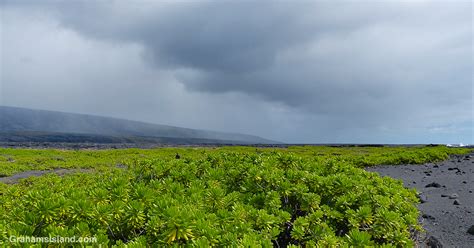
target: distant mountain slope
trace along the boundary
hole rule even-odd
[[[21,135],[23,140],[32,137],[46,136],[57,133],[64,138],[66,134],[84,134],[74,136],[74,140],[80,140],[80,137],[103,137],[110,136],[113,141],[121,140],[125,143],[127,139],[132,140],[147,140],[152,142],[166,141],[173,144],[173,140],[179,141],[180,144],[185,143],[188,138],[191,144],[200,141],[207,143],[266,144],[271,143],[279,143],[256,136],[243,134],[218,132],[184,128],[133,121],[107,117],[79,114],[21,108],[14,107],[0,106],[0,139],[7,141],[13,139],[18,139]]]

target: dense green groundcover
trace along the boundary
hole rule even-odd
[[[62,177],[52,174],[23,180],[17,184],[0,184],[0,244],[29,247],[33,244],[11,243],[11,237],[95,237],[98,241],[93,246],[105,245],[122,247],[173,246],[207,247],[211,246],[252,247],[283,247],[292,245],[310,247],[360,247],[369,246],[392,247],[413,247],[412,234],[419,229],[416,191],[403,188],[402,182],[365,171],[359,167],[382,164],[420,163],[445,159],[452,153],[466,153],[468,149],[426,148],[355,148],[293,147],[286,149],[269,149],[242,147],[213,148],[184,148],[141,150],[137,149],[94,151],[75,151],[0,149],[0,167],[5,176],[30,169],[75,168],[93,168],[94,171],[66,175]],[[174,158],[176,153],[180,154],[179,159]],[[73,244],[61,244],[67,247]]]

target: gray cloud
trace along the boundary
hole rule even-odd
[[[95,40],[91,51],[102,45],[112,52],[128,46],[117,58],[130,80],[112,76],[115,63],[102,76],[100,72],[79,75],[83,81],[70,83],[74,87],[87,88],[98,80],[118,82],[134,94],[127,97],[127,89],[116,93],[125,99],[137,99],[155,89],[160,98],[166,98],[165,93],[181,95],[183,102],[198,101],[217,114],[230,119],[217,125],[206,123],[210,128],[233,131],[237,116],[225,114],[227,110],[246,114],[249,120],[239,120],[240,126],[247,126],[244,131],[256,134],[267,133],[275,139],[302,141],[307,137],[309,142],[355,142],[360,140],[386,142],[422,142],[428,140],[458,139],[472,141],[472,119],[472,5],[471,1],[459,2],[348,2],[197,2],[171,3],[143,1],[126,2],[122,1],[55,1],[40,3],[7,3],[5,8],[24,13],[37,13],[41,16],[47,16],[56,28],[78,34],[82,38]],[[269,122],[287,120],[287,126],[280,127],[284,132],[270,132],[264,129]],[[142,104],[172,114],[177,107],[157,107],[157,100]],[[220,119],[194,109],[197,119]],[[126,69],[128,63],[124,54],[133,57],[136,68]],[[117,110],[117,115],[128,117],[133,110]],[[225,104],[230,95],[234,98],[232,106]],[[85,57],[100,61],[92,52]],[[175,118],[175,122],[186,122],[186,118]],[[190,115],[194,110],[179,108]],[[448,136],[435,133],[447,131],[450,126]],[[149,121],[164,121],[158,118],[148,118]],[[300,127],[298,131],[291,131],[291,127]],[[144,112],[136,118],[144,119]],[[166,103],[170,104],[177,99],[171,99]],[[106,91],[98,90],[104,97]]]

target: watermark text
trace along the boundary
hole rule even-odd
[[[24,236],[11,236],[8,238],[8,242],[13,243],[97,243],[97,238],[95,237],[78,237],[74,236],[70,237],[56,236],[46,237]]]

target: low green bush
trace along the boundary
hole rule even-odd
[[[416,191],[403,188],[401,182],[359,169],[344,161],[334,159],[319,163],[290,154],[275,152],[267,154],[222,153],[208,155],[201,159],[181,159],[177,160],[145,159],[127,162],[125,169],[116,168],[96,173],[78,173],[61,177],[54,174],[23,180],[20,184],[4,186],[1,191],[0,232],[5,243],[8,236],[58,236],[97,237],[99,244],[121,247],[126,245],[132,247],[177,245],[194,247],[223,246],[268,247],[301,246],[340,247],[349,246],[356,247],[378,245],[398,247],[409,247],[413,245],[411,238],[412,231],[419,228],[417,224]]]
[[[82,244],[60,243],[51,244],[11,243],[9,237],[96,237],[97,243],[83,245],[118,247],[160,247],[165,246],[206,247],[361,247],[367,246],[386,247],[413,247],[412,234],[419,230],[416,192],[403,187],[402,182],[365,171],[363,167],[381,164],[418,164],[445,160],[452,154],[469,153],[470,149],[455,149],[443,147],[352,147],[344,148],[307,146],[283,148],[228,147],[214,148],[170,148],[143,150],[137,149],[87,151],[12,149],[0,149],[0,175],[7,176],[30,170],[48,170],[58,168],[86,168],[93,169],[60,176],[53,173],[21,180],[18,184],[0,184],[0,246],[35,247],[63,246],[68,247]],[[178,152],[180,159],[175,159]]]

